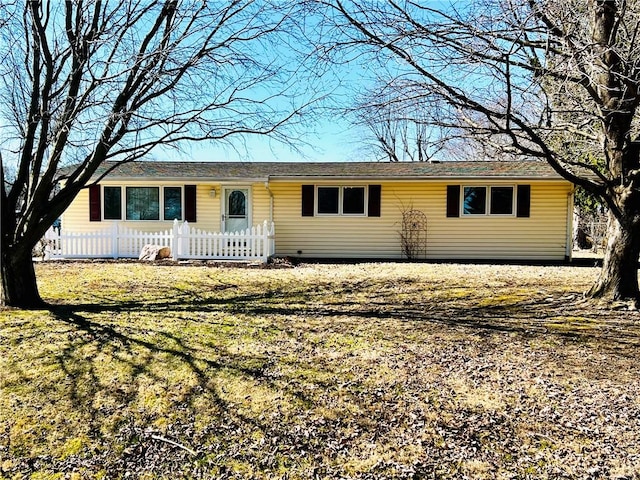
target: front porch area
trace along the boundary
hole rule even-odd
[[[155,232],[145,232],[129,228],[121,222],[113,222],[109,228],[83,233],[51,229],[45,234],[44,260],[56,259],[117,258],[138,258],[144,246],[170,247],[172,260],[200,259],[205,260],[255,261],[266,262],[275,252],[275,230],[274,223],[265,222],[247,229],[236,232],[209,232],[191,227],[186,221],[181,223],[175,220],[171,229]]]

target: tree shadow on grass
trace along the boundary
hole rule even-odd
[[[106,298],[98,298],[98,302],[67,307],[55,307],[54,311],[63,312],[70,319],[79,312],[96,313],[112,312],[116,313],[140,311],[178,315],[183,314],[187,320],[192,313],[242,314],[251,317],[287,317],[300,316],[314,318],[322,322],[322,328],[332,328],[330,320],[336,318],[352,321],[356,319],[400,322],[408,329],[432,326],[467,330],[476,334],[516,334],[527,338],[542,336],[580,342],[599,342],[620,351],[640,346],[640,329],[637,312],[603,308],[576,295],[533,297],[502,302],[478,298],[464,298],[451,301],[430,298],[427,292],[403,302],[399,301],[393,293],[385,295],[388,285],[383,282],[368,281],[363,283],[317,283],[289,288],[274,288],[252,293],[233,293],[226,289],[223,296],[216,296],[220,289],[212,289],[205,283],[194,285],[188,291],[177,289],[144,301],[114,302]],[[365,298],[351,298],[353,294],[365,291]],[[371,292],[372,298],[366,298],[366,292]],[[440,287],[445,293],[448,288]]]
[[[283,438],[292,424],[274,422],[243,410],[221,393],[216,378],[231,376],[282,394],[301,409],[322,406],[321,396],[340,389],[335,378],[306,376],[303,381],[285,374],[272,375],[272,362],[306,371],[311,360],[302,357],[286,358],[286,348],[271,358],[269,352],[258,350],[228,351],[223,345],[192,338],[187,330],[163,328],[162,318],[174,318],[194,328],[212,326],[234,329],[238,318],[247,319],[253,330],[274,330],[285,337],[290,327],[306,334],[334,333],[355,337],[366,334],[368,321],[396,345],[401,345],[403,336],[422,331],[464,332],[473,340],[483,336],[518,336],[525,340],[550,337],[570,342],[600,342],[627,354],[638,346],[635,316],[622,312],[589,311],[571,305],[575,298],[532,298],[488,303],[472,296],[447,302],[414,290],[403,302],[383,282],[370,281],[360,284],[327,282],[266,289],[250,293],[208,288],[206,283],[194,285],[189,289],[165,289],[161,295],[121,302],[94,294],[95,302],[71,306],[50,306],[53,319],[69,327],[61,349],[51,349],[53,360],[64,374],[68,399],[87,419],[90,435],[104,452],[77,461],[104,467],[115,473],[140,468],[163,475],[174,473],[213,452],[223,437],[246,439],[256,432],[268,438]],[[141,390],[147,380],[160,388],[159,396],[173,396],[167,373],[158,369],[182,368],[196,380],[185,380],[179,400],[167,400],[180,414],[172,417],[169,430],[157,423],[165,413],[153,413],[153,405],[144,405]],[[211,426],[194,431],[196,406],[205,396],[210,405]],[[123,376],[114,375],[111,381],[125,384],[110,385],[100,364],[104,356],[122,365],[126,372]],[[364,405],[376,404],[375,393],[363,385],[352,385],[351,395]],[[340,423],[359,421],[366,426],[367,408],[362,408],[362,414],[353,414],[356,420],[324,420],[322,428],[332,435]],[[302,432],[289,443],[310,451],[319,446]],[[157,439],[161,435],[198,452],[195,456],[187,450]],[[241,439],[236,447],[221,447],[229,455],[230,450],[241,457],[244,446]],[[55,468],[63,472],[65,460],[48,460]],[[135,314],[144,314],[156,320],[138,323]],[[107,452],[120,443],[123,453],[111,456]],[[115,423],[106,432],[105,420]],[[303,336],[296,340],[299,344],[309,339]],[[123,420],[113,420],[118,414],[124,415]],[[371,429],[379,427],[370,420]]]
[[[221,418],[210,418],[213,425],[224,424],[224,428],[233,431],[267,431],[270,427],[255,416],[239,411],[236,405],[221,396],[219,377],[233,377],[242,382],[261,384],[275,388],[266,378],[265,371],[271,363],[270,359],[259,353],[233,353],[211,345],[203,349],[186,340],[184,335],[160,328],[146,327],[92,319],[93,315],[101,313],[163,312],[176,307],[179,314],[179,302],[154,307],[145,302],[128,302],[121,304],[102,305],[52,306],[50,311],[55,320],[71,327],[66,345],[59,349],[52,349],[52,360],[64,374],[66,398],[81,415],[85,415],[94,441],[104,449],[105,455],[94,455],[91,460],[82,459],[81,463],[104,467],[111,473],[142,471],[168,475],[204,457],[207,451],[198,444],[207,437],[206,428],[201,432],[193,432],[197,408],[192,405],[203,401],[208,404],[204,413]],[[167,396],[165,400],[185,414],[174,416],[169,433],[158,423],[167,412],[156,414],[141,398],[141,388],[146,382],[162,388],[156,395]],[[127,372],[120,377],[124,384],[110,385],[109,374],[99,364],[103,361],[110,361]],[[184,386],[161,370],[173,367],[185,371]],[[295,387],[286,392],[298,402],[311,404],[312,400]],[[109,432],[104,432],[104,423],[121,414],[125,417]],[[46,462],[55,468],[63,469],[65,462],[47,458]],[[123,450],[121,455],[106,455],[118,443]],[[172,388],[180,390],[180,400],[172,399]]]

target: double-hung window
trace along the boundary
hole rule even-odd
[[[317,186],[317,215],[365,215],[365,209],[366,187],[362,186]]]
[[[483,215],[513,215],[514,211],[514,186],[464,186],[462,193],[462,212],[464,216]]]

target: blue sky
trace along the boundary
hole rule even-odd
[[[294,151],[288,146],[262,136],[245,137],[241,140],[236,140],[236,149],[227,144],[202,144],[183,145],[184,152],[158,152],[153,156],[158,160],[207,161],[247,161],[258,162],[277,161],[294,162],[298,161],[337,162],[371,160],[371,158],[362,158],[363,154],[359,145],[357,128],[353,127],[347,120],[336,117],[329,119],[320,119],[307,133],[303,133],[304,140],[311,145],[301,147],[303,155]]]
[[[365,67],[351,64],[343,66],[340,72],[333,72],[336,84],[340,85],[324,105],[328,110],[321,108],[319,112],[306,113],[305,125],[294,127],[302,141],[295,144],[301,153],[289,146],[263,135],[250,135],[231,137],[229,141],[183,144],[180,151],[172,150],[158,150],[152,156],[157,160],[203,161],[249,161],[258,162],[277,161],[294,162],[298,161],[337,162],[373,160],[373,158],[364,158],[363,137],[364,132],[361,127],[356,126],[339,110],[349,106],[356,91],[362,89],[371,79]],[[325,88],[334,88],[331,84]]]
[[[288,91],[294,91],[300,86],[300,103],[305,103],[315,95],[325,97],[319,109],[315,109],[310,113],[303,113],[306,128],[301,125],[294,128],[304,143],[295,143],[301,153],[277,141],[261,135],[251,135],[230,138],[229,141],[181,145],[181,152],[171,149],[158,151],[153,154],[154,159],[160,160],[205,161],[284,161],[288,162],[305,161],[337,162],[375,160],[372,154],[365,154],[364,144],[366,131],[352,123],[341,110],[352,106],[354,97],[373,82],[376,72],[370,70],[370,64],[364,61],[364,55],[354,55],[354,61],[320,66],[322,73],[318,74],[311,63],[302,68],[292,68],[301,72],[301,77],[292,82],[293,88],[286,87]],[[267,53],[269,57],[275,53],[275,58],[295,66],[299,59],[286,42]],[[264,90],[262,86],[258,86],[254,93],[259,98],[279,97],[278,90],[284,87],[280,84],[269,84],[275,91]],[[283,98],[283,102],[290,103],[290,99]],[[303,57],[309,52],[302,51]],[[276,111],[279,104],[275,101]],[[286,112],[287,107],[281,109]]]

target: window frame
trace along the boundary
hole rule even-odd
[[[491,185],[487,201],[489,209],[488,214],[492,216],[510,217],[514,217],[516,213],[516,187],[511,185]],[[507,189],[508,187],[511,191],[511,198],[510,213],[493,213],[493,190],[494,188],[498,189],[499,188]]]
[[[509,218],[517,216],[517,186],[513,184],[462,184],[460,190],[460,218],[496,217]],[[465,188],[485,188],[485,196],[484,213],[469,213],[465,212]],[[492,196],[494,188],[507,188],[511,189],[511,213],[492,213]]]
[[[321,186],[316,186],[315,197],[315,214],[318,216],[339,216],[341,213],[341,187],[339,186],[319,185]],[[320,193],[321,189],[328,190],[337,190],[336,208],[336,212],[320,212]]]
[[[162,185],[161,188],[161,196],[160,201],[161,205],[162,217],[164,221],[174,221],[177,217],[171,218],[167,218],[166,213],[166,189],[170,188],[179,190],[180,209],[180,213],[179,218],[176,219],[179,221],[183,221],[185,217],[185,190],[183,185]]]
[[[123,204],[124,206],[123,190],[122,186],[108,185],[102,185],[102,201],[101,210],[102,220],[109,221],[122,221],[124,217],[123,215],[124,213]],[[117,189],[119,192],[119,216],[116,218],[107,218],[107,208],[106,204],[107,198],[106,190],[109,189]]]
[[[314,215],[318,217],[368,217],[368,197],[369,199],[368,185],[351,185],[315,185],[314,194]],[[337,213],[321,213],[319,210],[319,199],[320,195],[319,191],[324,188],[327,189],[338,189],[338,209]],[[349,188],[360,189],[362,190],[362,212],[354,213],[344,213],[344,202],[345,198],[344,194],[344,190]]]
[[[461,212],[461,216],[466,217],[478,217],[487,215],[488,207],[487,202],[487,198],[491,195],[488,195],[488,186],[484,185],[463,185],[461,189],[461,200],[460,204]],[[467,213],[465,207],[466,189],[484,189],[484,211],[481,213]]]
[[[149,185],[138,186],[134,185],[126,185],[125,188],[125,220],[130,221],[161,221],[162,215],[163,206],[162,197],[162,187],[154,185],[153,186]],[[157,218],[130,218],[129,213],[130,213],[129,209],[130,203],[129,199],[130,193],[135,189],[143,189],[149,191],[153,190],[157,191],[158,204],[157,205]]]

